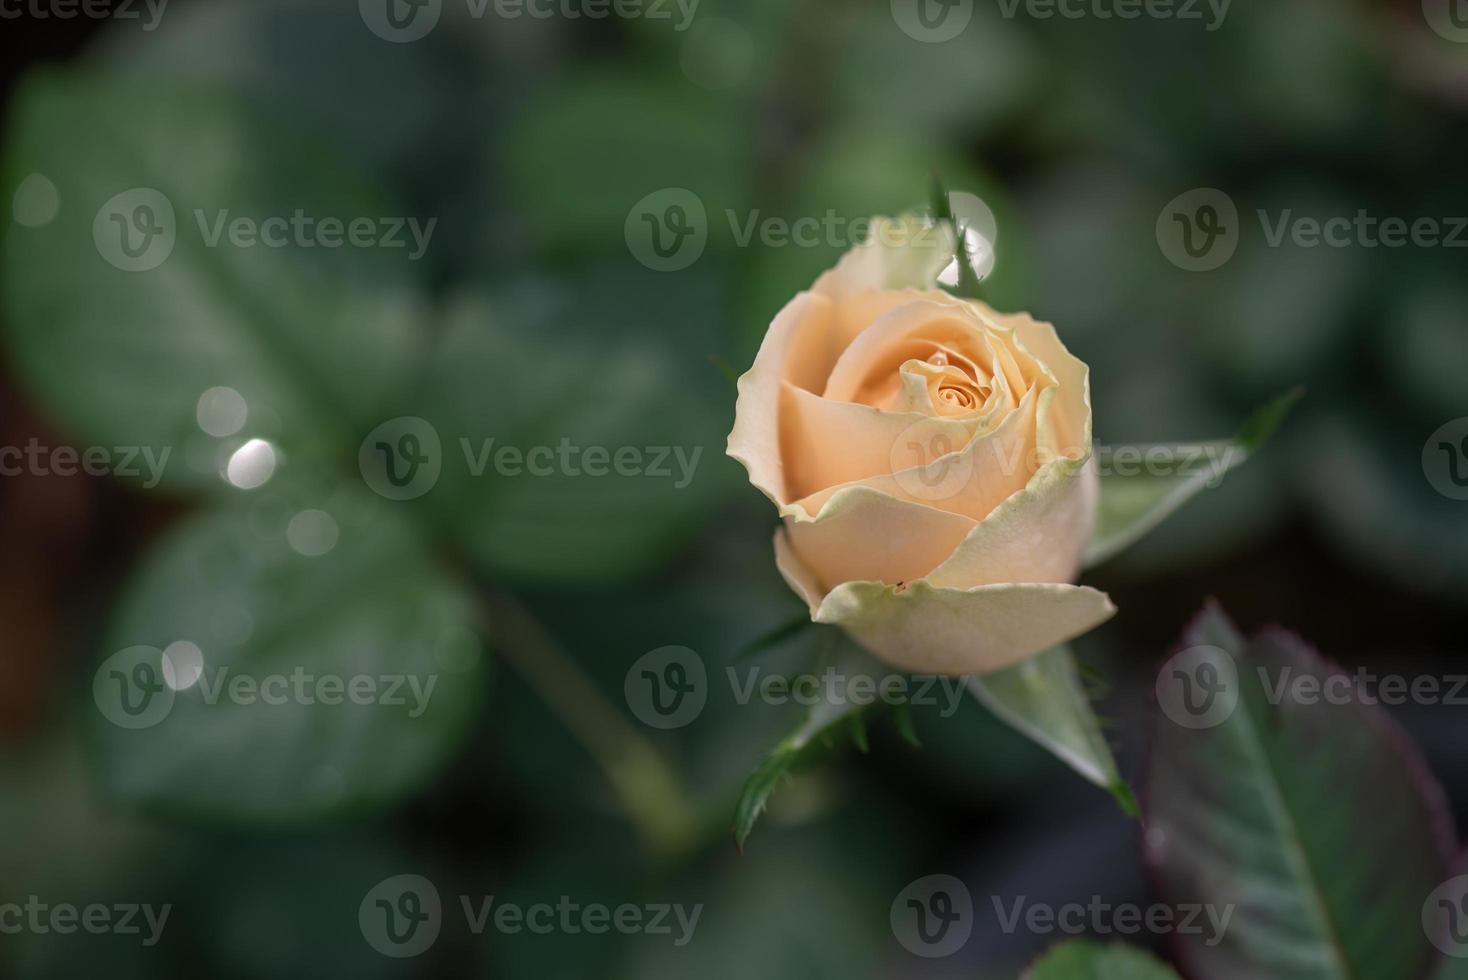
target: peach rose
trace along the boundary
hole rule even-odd
[[[751,482],[775,503],[784,522],[774,537],[777,565],[788,583],[809,605],[813,621],[839,625],[873,653],[903,670],[949,675],[998,671],[1095,627],[1116,611],[1105,594],[1073,583],[1092,528],[1099,489],[1093,461],[1088,367],[1064,349],[1052,326],[1023,314],[1001,315],[981,302],[957,299],[935,286],[953,256],[953,233],[947,223],[875,219],[870,236],[775,316],[751,369],[741,378],[728,454],[746,466]]]

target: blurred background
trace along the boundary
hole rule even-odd
[[[11,447],[0,503],[0,902],[171,904],[162,940],[53,931],[0,935],[0,976],[294,977],[1011,977],[1059,936],[1007,933],[982,913],[965,948],[943,961],[915,958],[893,937],[888,908],[905,885],[930,873],[959,876],[977,899],[1148,901],[1135,826],[1110,799],[966,699],[953,717],[917,710],[918,750],[879,726],[867,755],[843,750],[784,787],[741,855],[728,830],[740,784],[799,717],[797,707],[738,702],[722,677],[738,651],[801,611],[772,566],[770,506],[723,454],[735,389],[772,315],[852,244],[851,221],[924,205],[932,175],[989,203],[999,231],[989,301],[1049,320],[1090,368],[1100,443],[1224,437],[1280,390],[1304,384],[1308,395],[1267,449],[1124,556],[1087,576],[1121,612],[1079,643],[1125,774],[1141,761],[1153,672],[1206,597],[1217,597],[1245,628],[1283,623],[1344,665],[1409,674],[1460,672],[1468,612],[1468,505],[1433,440],[1468,436],[1468,254],[1449,246],[1271,243],[1277,222],[1358,215],[1452,221],[1468,214],[1468,28],[1430,0],[1236,0],[1221,19],[1046,17],[1009,5],[765,0],[639,5],[634,16],[588,17],[595,3],[510,4],[183,0],[84,7],[30,0],[0,20],[5,236],[0,446]],[[703,903],[695,942],[643,935],[474,932],[459,906],[493,895],[503,902]],[[348,704],[202,704],[198,665],[252,675],[437,676],[423,712]],[[681,447],[691,472],[578,478],[474,471],[498,447],[558,446]],[[669,644],[694,650],[713,678],[703,712],[675,731],[647,726],[622,692],[629,665]],[[382,956],[358,922],[364,895],[399,874],[424,875],[443,901],[442,931],[422,956]],[[1217,268],[1192,272],[1159,239],[1169,202],[1196,188],[1219,188],[1238,209],[1236,242]],[[1468,816],[1468,717],[1460,707],[1394,707],[1460,813]],[[365,247],[241,247],[228,222],[297,212],[364,224]],[[141,720],[102,707],[136,647],[169,650],[168,717]],[[703,209],[673,256],[644,237],[643,215],[667,212],[676,187]],[[788,240],[778,229],[803,218],[821,228]],[[793,641],[762,662],[800,664]]]

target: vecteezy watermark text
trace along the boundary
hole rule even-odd
[[[119,477],[140,479],[144,488],[151,489],[160,483],[173,447],[130,446],[110,447],[93,446],[82,449],[70,446],[44,446],[33,436],[24,446],[0,446],[0,477],[16,477],[21,475],[70,477],[82,473],[92,476],[114,475]]]
[[[0,0],[0,19],[9,20],[24,18],[39,20],[71,20],[79,17],[94,20],[134,21],[146,18],[142,26],[143,31],[151,32],[158,27],[169,0]]]
[[[1093,895],[1087,901],[1056,904],[1033,901],[1022,895],[1009,898],[993,894],[989,899],[998,927],[1005,935],[1024,931],[1034,934],[1095,935],[1099,936],[1151,934],[1203,935],[1206,946],[1216,946],[1223,938],[1236,906],[1193,903],[1139,905],[1134,903],[1114,903]],[[948,874],[933,874],[913,881],[900,891],[890,906],[890,922],[895,939],[911,953],[926,958],[950,956],[963,948],[973,931],[977,914],[972,895],[963,881]]]
[[[780,673],[757,665],[748,667],[726,666],[724,676],[735,703],[742,706],[755,702],[775,706],[794,704],[809,707],[821,705],[865,707],[877,704],[937,708],[941,717],[952,717],[962,703],[967,681],[964,677],[847,671],[830,664],[821,672]],[[708,672],[701,656],[687,647],[672,645],[658,648],[640,656],[628,669],[624,678],[624,697],[634,716],[650,727],[666,730],[684,727],[700,716],[709,696]]]
[[[403,250],[409,262],[419,260],[426,252],[439,219],[404,216],[353,216],[313,215],[298,207],[287,213],[240,214],[228,209],[208,210],[196,207],[191,212],[200,243],[204,248],[328,249],[345,248]],[[115,194],[98,209],[93,222],[93,242],[99,254],[112,266],[127,272],[147,272],[160,266],[172,255],[180,234],[180,223],[172,200],[155,188],[137,187]]]
[[[491,929],[498,934],[566,935],[618,933],[668,937],[674,947],[684,947],[691,941],[703,910],[703,904],[582,902],[564,893],[551,901],[524,903],[502,900],[493,895],[476,896],[458,895],[458,903],[467,931],[478,936]],[[378,953],[397,958],[420,955],[434,944],[444,925],[443,903],[434,883],[422,875],[404,874],[385,879],[367,892],[359,906],[358,921],[363,937]]]
[[[1137,905],[1133,903],[1109,903],[1100,896],[1093,896],[1085,903],[1074,902],[1057,905],[1032,902],[1022,895],[1008,901],[996,895],[991,897],[992,906],[1002,931],[1011,934],[1021,930],[1040,935],[1059,933],[1070,935],[1135,935],[1141,933],[1191,935],[1202,935],[1206,946],[1215,946],[1222,940],[1235,909],[1233,903],[1222,906],[1194,903]]]
[[[673,23],[674,32],[686,31],[691,24],[700,0],[463,0],[466,15],[477,22],[492,13],[497,19],[512,21],[522,19],[604,20],[611,17]],[[372,33],[389,42],[404,43],[421,40],[434,30],[443,14],[445,0],[359,0],[359,13],[364,23]]]
[[[869,216],[847,216],[830,209],[820,215],[788,217],[766,214],[757,208],[742,214],[734,209],[723,210],[729,238],[738,249],[756,244],[766,248],[850,248],[872,241],[885,247],[939,248],[945,241],[936,223],[914,229],[894,225],[874,224]],[[691,266],[702,256],[711,233],[708,211],[700,197],[688,188],[668,187],[647,194],[632,206],[624,223],[624,237],[630,253],[642,265],[657,272],[676,272]],[[981,229],[991,242],[996,236],[991,227]]]
[[[463,437],[456,440],[465,475],[472,478],[539,479],[558,477],[597,479],[649,479],[668,482],[679,491],[692,484],[705,447],[664,445],[614,446],[582,443],[564,435],[557,442],[532,445],[503,444],[495,436]],[[391,500],[408,500],[424,495],[436,485],[447,463],[443,443],[434,425],[417,416],[402,416],[383,423],[369,432],[359,447],[358,462],[363,478],[374,491]]]
[[[80,931],[95,935],[107,934],[141,936],[141,946],[151,947],[158,943],[172,909],[171,903],[156,907],[145,903],[90,904],[79,906],[69,903],[45,903],[37,895],[30,895],[24,903],[0,903],[0,934],[13,935],[24,933],[69,935]]]
[[[507,477],[526,475],[533,477],[568,476],[604,477],[609,475],[671,479],[674,489],[684,489],[691,483],[703,450],[702,446],[692,447],[691,452],[681,446],[582,446],[563,436],[555,446],[541,445],[526,447],[505,444],[495,447],[495,437],[480,439],[476,447],[468,438],[461,438],[460,443],[469,473],[478,478],[492,466],[496,475]]]
[[[1234,656],[1222,647],[1196,644],[1172,656],[1156,677],[1156,697],[1163,714],[1176,724],[1189,729],[1208,729],[1222,724],[1234,715],[1242,696],[1242,682],[1252,676],[1264,701],[1271,706],[1423,705],[1468,706],[1468,674],[1412,675],[1380,673],[1361,666],[1353,671],[1333,670],[1326,672],[1301,671],[1291,666],[1256,665],[1252,673],[1242,672]]]
[[[1031,19],[1044,20],[1056,18],[1068,20],[1135,20],[1142,19],[1204,22],[1204,31],[1211,33],[1221,28],[1233,0],[997,0],[1003,18],[1014,19],[1021,11]]]
[[[1308,215],[1287,207],[1276,211],[1260,208],[1254,211],[1266,247],[1273,249],[1289,246],[1302,249],[1325,248],[1397,249],[1468,248],[1468,216],[1438,215],[1415,216],[1381,215],[1361,207],[1351,214]],[[1241,242],[1244,226],[1238,207],[1228,194],[1215,188],[1198,188],[1178,195],[1161,210],[1154,230],[1160,250],[1171,263],[1189,271],[1211,271],[1227,263]]]
[[[93,700],[106,719],[127,730],[152,727],[167,718],[180,694],[190,690],[205,706],[214,707],[222,703],[243,707],[295,705],[332,707],[348,705],[403,709],[408,719],[417,719],[427,711],[439,677],[434,674],[343,674],[309,671],[299,665],[290,671],[258,675],[235,671],[226,664],[206,669],[202,652],[195,644],[182,640],[163,650],[147,646],[128,647],[110,656],[99,667],[93,677]]]
[[[1036,20],[1062,19],[1071,20],[1132,20],[1145,19],[1203,23],[1205,31],[1214,32],[1222,26],[1233,0],[998,0],[999,14],[1008,20],[1023,15]],[[954,40],[967,28],[973,17],[975,0],[890,0],[891,14],[899,29],[909,37],[920,42],[937,44]]]
[[[230,210],[218,210],[211,215],[201,209],[194,210],[193,215],[202,240],[207,248],[217,248],[223,241],[236,248],[264,247],[276,249],[288,247],[333,249],[342,247],[399,249],[412,247],[407,254],[408,261],[417,261],[425,254],[438,220],[432,217],[422,224],[416,217],[351,218],[329,217],[316,218],[297,208],[288,217],[279,215],[262,218],[250,216],[231,216]]]
[[[771,705],[796,704],[809,707],[820,704],[863,706],[878,704],[938,707],[940,716],[946,718],[953,716],[961,705],[968,679],[958,676],[887,674],[879,677],[863,673],[850,674],[829,665],[822,673],[782,674],[754,666],[741,670],[729,665],[725,673],[736,703],[744,706],[754,700]]]

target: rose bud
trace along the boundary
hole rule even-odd
[[[951,226],[909,218],[874,221],[870,236],[777,314],[749,371],[741,377],[728,453],[746,467],[751,482],[775,503],[784,522],[774,535],[777,567],[818,623],[836,624],[882,660],[914,673],[965,674],[995,672],[1087,631],[1116,611],[1105,593],[1074,584],[1094,520],[1099,487],[1093,460],[1088,367],[1065,349],[1052,326],[1022,314],[1004,314],[936,288],[937,276],[955,259]]]

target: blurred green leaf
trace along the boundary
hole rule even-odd
[[[444,451],[443,477],[429,498],[446,533],[487,573],[540,584],[603,583],[644,573],[668,557],[689,537],[731,484],[732,468],[722,452],[725,428],[711,395],[725,396],[716,372],[703,358],[682,362],[651,345],[628,345],[616,350],[577,341],[564,331],[540,338],[527,329],[511,330],[480,302],[465,302],[451,312],[423,401]]]
[[[1073,940],[1056,946],[1024,973],[1023,980],[1171,980],[1176,980],[1178,974],[1147,952],[1136,948],[1118,944],[1105,945],[1089,940]]]
[[[925,43],[904,35],[894,22],[890,4],[849,8],[842,17],[833,11],[824,30],[833,48],[835,117],[841,122],[856,124],[895,141],[936,136],[962,141],[990,129],[1033,99],[1044,62],[1030,34],[1000,16],[998,9],[980,4],[973,8],[974,19],[957,37],[941,43]]]
[[[1422,448],[1436,426],[1430,424],[1404,424],[1378,412],[1350,408],[1337,402],[1309,419],[1292,442],[1296,478],[1311,500],[1308,513],[1357,564],[1414,592],[1457,598],[1468,592],[1468,517],[1462,501],[1440,496],[1424,474]]]
[[[737,115],[677,77],[663,80],[620,69],[578,73],[536,98],[513,126],[503,147],[508,196],[520,207],[523,225],[518,232],[528,244],[579,254],[590,252],[614,253],[632,263],[624,236],[625,223],[635,204],[648,195],[671,187],[692,190],[705,210],[711,243],[724,241],[725,210],[744,204],[748,150]]]
[[[1136,802],[1120,774],[1083,685],[1077,662],[1068,645],[1050,649],[998,673],[968,678],[970,692],[1000,719],[1048,750],[1091,782],[1110,791],[1127,813],[1136,814]]]
[[[165,485],[227,489],[220,475],[230,457],[249,439],[263,439],[296,459],[342,458],[373,406],[404,383],[419,355],[411,236],[400,229],[401,248],[319,246],[316,220],[371,221],[374,237],[405,216],[301,135],[277,127],[203,88],[90,74],[51,72],[30,77],[15,102],[3,164],[3,187],[54,188],[60,203],[53,220],[9,226],[3,268],[6,346],[24,381],[76,439],[108,447],[147,447],[172,454],[162,472]],[[243,218],[256,225],[279,218],[281,247],[232,245],[231,224]],[[209,420],[201,395],[223,388],[238,407]],[[306,232],[287,225],[299,215],[313,223]]]
[[[1298,388],[1275,399],[1249,419],[1234,439],[1179,446],[1158,445],[1113,447],[1102,463],[1101,490],[1096,525],[1084,559],[1088,567],[1105,562],[1153,530],[1192,497],[1221,481],[1230,469],[1243,463],[1265,443],[1303,393]]]
[[[437,566],[414,527],[397,518],[388,503],[345,485],[337,488],[276,488],[244,502],[197,515],[165,537],[134,575],[109,629],[111,655],[93,677],[93,730],[102,777],[116,796],[148,807],[230,821],[296,823],[380,808],[429,783],[454,750],[482,699],[484,666],[470,597]]]
[[[1328,979],[1422,975],[1433,955],[1422,925],[1423,902],[1449,874],[1451,823],[1440,789],[1413,747],[1379,708],[1362,703],[1350,678],[1291,635],[1275,629],[1245,643],[1221,611],[1210,606],[1188,630],[1178,653],[1157,680],[1158,703],[1148,777],[1145,848],[1167,902],[1196,903],[1233,911],[1223,942],[1210,945],[1202,934],[1177,935],[1182,954],[1198,976],[1282,976]]]
[[[324,0],[216,0],[171,9],[146,33],[117,20],[100,36],[98,53],[104,63],[133,73],[146,73],[190,84],[205,82],[248,99],[261,110],[329,140],[379,176],[409,182],[450,181],[474,159],[464,144],[490,131],[482,128],[490,90],[473,65],[448,43],[448,31],[436,31],[418,43],[392,45],[365,28],[360,6]]]
[[[1235,196],[1241,228],[1237,253],[1221,268],[1208,275],[1217,279],[1204,293],[1182,292],[1176,317],[1183,324],[1191,324],[1210,372],[1249,398],[1259,398],[1291,384],[1308,384],[1341,373],[1340,354],[1375,272],[1371,250],[1353,242],[1351,248],[1298,243],[1293,236],[1302,221],[1354,216],[1360,207],[1357,193],[1324,180],[1293,179]],[[1173,277],[1196,275],[1174,269]]]
[[[1384,366],[1392,373],[1396,391],[1408,409],[1415,410],[1418,418],[1438,422],[1461,415],[1465,411],[1463,365],[1468,363],[1468,332],[1463,329],[1464,310],[1468,310],[1468,291],[1460,277],[1455,275],[1426,281],[1415,286],[1405,298],[1401,316],[1394,329],[1379,331],[1374,339]]]

